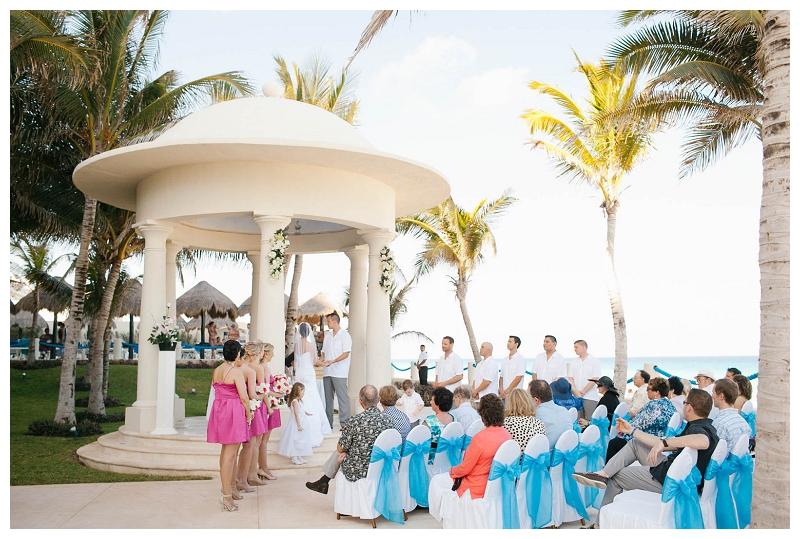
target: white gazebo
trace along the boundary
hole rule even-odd
[[[357,393],[365,382],[380,386],[391,380],[389,307],[388,296],[380,287],[380,252],[394,237],[395,218],[431,208],[449,197],[450,187],[442,175],[428,166],[376,150],[353,126],[319,107],[276,97],[260,96],[219,103],[189,115],[154,141],[104,152],[78,165],[73,176],[76,187],[97,200],[137,212],[137,231],[145,240],[141,316],[146,320],[174,312],[176,289],[176,254],[183,248],[246,253],[252,265],[251,337],[275,344],[276,355],[269,365],[273,373],[283,371],[284,308],[284,277],[271,278],[268,255],[274,233],[286,229],[290,243],[286,254],[343,252],[351,261],[349,328],[353,341],[349,386],[353,407],[357,406]],[[142,338],[140,331],[137,400],[126,411],[125,431],[160,434],[156,426],[159,388],[159,349]]]

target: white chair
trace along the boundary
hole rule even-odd
[[[703,489],[700,498],[700,504],[704,525],[706,529],[717,529],[716,518],[717,480],[716,476],[710,479],[705,479]],[[718,466],[723,463],[728,454],[727,442],[720,438],[710,460],[709,466],[713,466],[712,462],[716,462]]]
[[[436,453],[432,465],[428,466],[429,477],[442,473],[449,472],[452,465],[445,450],[441,452]],[[464,429],[462,424],[454,421],[445,427],[442,431],[440,439],[448,440],[449,443],[458,443],[462,438],[464,434]]]
[[[603,458],[605,459],[609,439],[609,429],[604,430],[600,427],[606,423],[603,419],[608,420],[608,413],[606,405],[598,405],[596,408],[591,417],[590,424],[594,424],[597,425],[600,431],[600,435],[603,445]]]
[[[578,417],[578,412],[576,408],[568,408],[568,411],[570,415],[572,422],[576,421]]]
[[[336,476],[336,483],[334,503],[334,510],[338,521],[342,514],[371,520],[373,529],[376,525],[375,520],[381,514],[375,507],[376,496],[384,461],[380,460],[370,464],[368,469],[367,476],[354,482],[347,480],[340,469]],[[374,445],[386,451],[399,446],[402,440],[399,432],[395,429],[389,429],[380,433],[376,439]]]
[[[622,500],[615,499],[612,503],[601,508],[598,521],[600,529],[675,529],[674,499],[667,502],[653,503],[642,503],[639,499],[651,499],[653,493],[641,491],[630,491],[639,494],[648,495],[635,498],[628,497]],[[697,461],[697,450],[686,447],[675,459],[667,472],[667,477],[677,480],[685,480],[691,473]]]
[[[460,498],[454,490],[446,492],[441,503],[441,509],[442,525],[444,529],[466,528],[471,529],[504,529],[502,477],[488,481],[483,498],[472,499],[469,489]],[[502,444],[496,453],[492,462],[507,466],[516,464],[520,456],[520,448],[517,442],[513,440],[508,440]],[[516,497],[516,492],[511,492],[512,496]],[[513,516],[518,518],[518,514]]]
[[[682,421],[681,417],[679,413],[675,412],[672,415],[665,430],[664,435],[666,437],[673,437],[680,433],[679,430],[682,425]]]
[[[527,503],[527,478],[530,471],[522,471],[516,489],[519,514],[520,529],[532,529],[534,523],[528,512]],[[549,467],[550,458],[549,443],[546,436],[542,434],[536,434],[529,440],[525,449],[524,454],[534,459],[540,458],[544,454]],[[540,503],[538,507],[552,505],[552,486],[547,487],[543,485],[539,500],[546,500],[545,504]],[[545,471],[545,480],[549,486],[549,471]],[[541,525],[552,519],[552,509],[546,519]]]
[[[740,514],[742,509],[736,501],[737,496],[734,494],[734,506],[736,514],[736,520],[739,524],[740,528],[750,528],[750,514],[749,507],[752,500],[752,490],[750,490],[745,497],[747,507],[745,514]],[[753,458],[749,456],[749,437],[743,434],[734,445],[733,449],[730,451],[731,455],[740,458]],[[735,473],[730,476],[731,492],[737,491],[734,482],[736,478]],[[751,476],[750,483],[752,489],[752,470],[748,472]]]
[[[569,522],[580,520],[585,524],[585,520],[577,511],[574,507],[568,504],[566,500],[564,480],[564,461],[551,467],[550,473],[552,484],[553,493],[552,514],[552,520],[550,524],[554,527],[559,527],[564,521]],[[559,438],[555,445],[554,449],[566,453],[570,452],[578,446],[578,435],[572,430],[566,430]],[[580,492],[579,487],[569,473],[567,480],[575,483],[574,488]]]
[[[748,423],[751,429],[750,439],[754,439],[756,436],[756,423],[755,425],[756,415],[752,401],[747,401],[742,406],[741,415]],[[750,455],[755,456],[753,450]]]
[[[709,414],[708,419],[712,420],[713,421],[715,419],[719,412],[719,408],[715,407],[717,406],[712,406],[712,408]]]
[[[580,458],[575,466],[575,472],[595,472],[601,470],[604,464],[605,454],[601,447],[599,455],[589,463],[588,455],[585,455]],[[599,509],[603,494],[602,490],[581,485],[582,497],[586,508],[591,506]],[[600,433],[599,428],[595,425],[589,425],[579,437],[579,443],[588,447],[594,447],[600,438]]]
[[[629,414],[629,408],[628,404],[624,402],[620,402],[614,411],[614,415],[622,418],[628,414]],[[618,433],[616,426],[616,421],[612,419],[611,426],[610,435],[610,439],[617,437]]]
[[[410,462],[412,455],[404,453],[401,459],[399,470],[400,491],[402,499],[402,503],[404,511],[409,512],[415,509],[417,505],[427,507],[427,499],[428,483],[425,484],[425,499],[416,499],[411,496],[409,482]],[[424,425],[418,425],[411,430],[406,438],[406,443],[417,445],[423,444],[431,438],[431,433],[429,428]],[[426,481],[429,479],[426,463],[428,456],[427,452],[421,455],[423,468],[425,471],[425,477]]]
[[[474,436],[485,428],[485,426],[481,420],[476,420],[471,423],[467,428],[465,432],[465,438],[468,438],[470,440],[466,440],[462,449],[465,452],[469,443]]]

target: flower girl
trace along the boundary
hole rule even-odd
[[[283,427],[277,453],[291,459],[293,464],[300,465],[308,462],[301,457],[313,455],[307,417],[312,415],[304,410],[302,399],[305,392],[305,386],[297,381],[292,387],[288,397],[288,404],[290,412],[288,423]]]

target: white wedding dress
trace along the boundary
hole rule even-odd
[[[295,381],[304,384],[305,388],[305,393],[303,399],[305,411],[312,414],[308,419],[312,447],[317,447],[321,445],[323,441],[323,436],[332,432],[326,416],[323,402],[319,394],[316,381],[316,373],[313,366],[314,357],[311,351],[302,354],[298,360],[295,356]]]

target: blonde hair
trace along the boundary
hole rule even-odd
[[[246,356],[256,356],[261,353],[264,349],[264,343],[259,340],[255,340],[246,343],[243,348]]]
[[[292,402],[295,400],[301,400],[299,396],[300,391],[305,389],[305,385],[300,382],[296,382],[292,387],[288,396],[287,402],[287,406],[291,406]]]
[[[510,391],[506,399],[506,406],[505,413],[506,417],[515,416],[535,416],[535,406],[532,397],[525,391],[519,388],[515,388]]]

